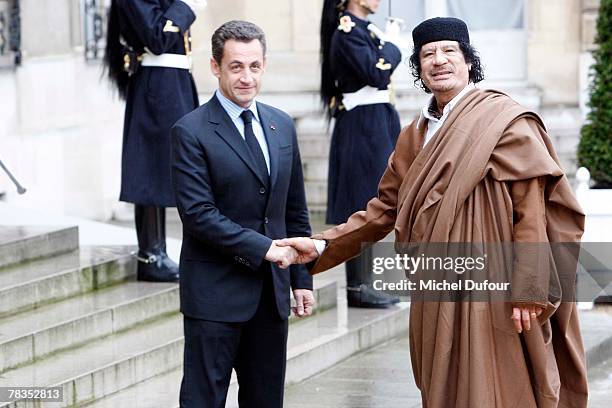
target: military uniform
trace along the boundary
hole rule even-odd
[[[199,106],[196,88],[191,73],[189,29],[196,17],[191,7],[181,0],[113,0],[110,13],[107,52],[119,51],[119,60],[128,76],[126,89],[119,86],[120,92],[126,99],[123,138],[122,167],[120,201],[135,203],[135,223],[139,248],[138,279],[149,281],[178,281],[178,265],[166,255],[165,208],[176,206],[171,175],[171,155],[170,128],[179,119]]]
[[[329,165],[327,215],[326,220],[329,224],[341,224],[354,212],[365,208],[368,201],[376,196],[378,183],[386,167],[388,158],[394,148],[400,130],[400,122],[397,112],[390,103],[388,87],[391,75],[401,60],[400,50],[391,43],[380,40],[373,31],[369,21],[358,18],[348,12],[343,12],[339,20],[338,29],[332,37],[330,53],[331,69],[341,95],[337,99],[336,120],[332,136]]]
[[[172,189],[170,159],[170,128],[176,121],[199,105],[197,93],[193,79],[189,69],[164,66],[146,65],[147,57],[162,54],[185,55],[189,53],[188,29],[195,20],[195,15],[189,6],[179,0],[118,0],[121,32],[124,41],[139,54],[143,55],[142,64],[131,78],[127,89],[123,139],[121,190],[120,200],[143,205],[163,207],[175,207],[175,197]]]
[[[326,222],[330,224],[341,224],[354,212],[365,209],[368,201],[377,195],[378,183],[386,168],[389,156],[394,149],[400,130],[399,116],[392,105],[389,87],[391,75],[401,60],[401,53],[398,47],[381,39],[383,35],[380,30],[367,20],[361,19],[345,10],[339,17],[337,29],[333,32],[329,49],[329,64],[336,94],[332,100],[335,122],[330,149]],[[361,255],[346,262],[347,298],[350,307],[385,307],[398,302],[398,298],[372,289],[371,250],[367,248]]]

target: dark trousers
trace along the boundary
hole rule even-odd
[[[362,251],[360,255],[345,262],[347,286],[350,287],[358,287],[362,284],[370,284],[373,282],[372,263],[372,247],[370,246]]]
[[[283,406],[284,385],[286,362],[286,350],[288,323],[286,319],[281,319],[277,311],[269,268],[268,268],[258,308],[254,316],[248,322],[232,323],[210,321],[184,317],[185,348],[184,353],[184,373],[180,393],[180,408],[224,408],[233,367],[236,371],[239,385],[238,399],[240,408],[274,408]]]

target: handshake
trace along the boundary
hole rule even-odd
[[[265,259],[278,265],[280,268],[285,269],[294,264],[304,264],[313,261],[320,255],[315,244],[315,240],[307,237],[297,237],[295,238],[287,238],[279,240],[274,240],[267,253],[266,254]]]

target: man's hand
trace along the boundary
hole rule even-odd
[[[524,306],[520,307],[513,307],[513,313],[511,317],[518,333],[520,333],[524,330],[529,332],[531,328],[531,320],[536,320],[539,315],[543,312],[542,308],[538,306]]]
[[[295,238],[287,238],[280,240],[276,241],[278,246],[287,247],[292,247],[297,253],[297,257],[294,263],[305,264],[314,260],[319,256],[314,242],[311,238],[303,237],[297,237]]]
[[[296,303],[296,306],[292,308],[294,314],[299,317],[304,317],[312,315],[313,309],[314,309],[315,301],[312,291],[307,289],[295,289],[293,292]]]
[[[276,264],[281,268],[284,269],[288,268],[291,264],[295,263],[298,256],[298,252],[290,246],[281,246],[277,245],[279,241],[273,241],[273,242],[265,256],[265,260],[272,262]]]

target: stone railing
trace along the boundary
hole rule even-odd
[[[588,242],[608,242],[612,241],[612,189],[590,189],[590,172],[584,167],[577,169],[576,176],[577,186],[576,190],[577,198],[586,214],[586,223],[583,241]]]

